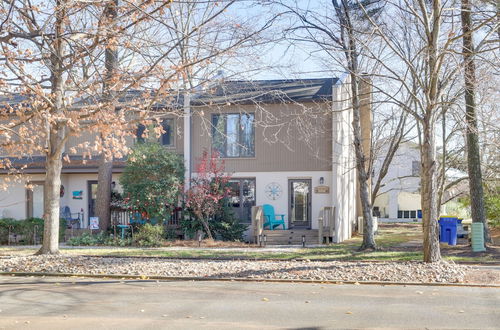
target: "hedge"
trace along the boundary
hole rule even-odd
[[[8,244],[9,227],[11,234],[16,234],[18,238],[16,243],[31,245],[39,243],[43,240],[43,232],[44,220],[40,218],[30,218],[22,220],[18,220],[9,218],[0,219],[0,244]],[[60,219],[60,226],[59,235],[60,241],[64,238],[66,226],[66,219]],[[35,230],[36,232],[36,238],[37,242],[35,242]]]

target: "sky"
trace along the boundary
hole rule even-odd
[[[339,76],[339,74],[333,74],[332,69],[325,68],[318,55],[318,47],[304,42],[300,43],[283,40],[283,35],[282,30],[286,28],[290,22],[290,18],[280,18],[263,36],[273,40],[261,48],[264,50],[260,53],[259,60],[255,62],[256,67],[260,66],[259,70],[245,77],[253,79],[316,78],[328,78],[333,76],[331,75]],[[255,26],[262,24],[277,12],[285,9],[281,7],[266,5],[248,5],[254,2],[244,0],[232,7],[230,14],[235,14],[241,17],[242,21],[253,21]],[[302,8],[307,8],[316,7],[325,1],[323,0],[297,0]],[[290,4],[296,0],[287,0],[283,3]]]

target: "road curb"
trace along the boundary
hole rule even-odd
[[[63,273],[33,272],[0,272],[0,276],[39,277],[69,277],[106,279],[127,280],[145,280],[174,281],[201,281],[228,282],[245,282],[278,283],[301,283],[328,284],[371,285],[394,286],[429,286],[452,287],[468,287],[491,288],[496,288],[500,289],[500,285],[488,284],[460,283],[444,283],[432,282],[428,283],[420,282],[397,282],[375,281],[354,281],[332,280],[294,279],[296,280],[282,279],[265,279],[243,278],[204,277],[161,276],[153,275],[149,276],[145,275],[131,275],[109,274],[85,274]]]

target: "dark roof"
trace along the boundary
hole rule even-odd
[[[305,79],[283,80],[265,80],[243,81],[225,81],[209,88],[203,93],[198,94],[193,98],[193,102],[202,104],[213,103],[246,103],[261,102],[265,103],[294,102],[323,101],[332,99],[332,91],[333,85],[339,80],[336,78],[323,78],[321,79]]]
[[[77,173],[84,172],[97,173],[100,156],[95,156],[91,159],[85,159],[80,155],[69,156],[69,163],[64,157],[63,162],[63,173],[71,173],[69,172]],[[46,156],[30,156],[21,158],[11,157],[4,157],[9,159],[14,168],[19,169],[23,168],[22,172],[29,173],[45,173],[46,160]],[[113,162],[113,171],[121,172],[125,166],[126,162],[125,158],[120,159],[115,159]],[[0,173],[5,173],[6,169],[1,169]]]
[[[325,101],[332,99],[332,86],[338,82],[339,78],[319,78],[316,79],[261,80],[233,81],[231,80],[214,83],[202,90],[192,93],[191,99],[192,105],[205,105],[231,103],[265,103],[298,102]],[[171,107],[181,107],[184,101],[182,91],[178,90],[172,90],[164,97],[154,105],[158,108]],[[118,97],[118,104],[137,102],[145,98],[145,94],[154,95],[155,91],[139,90],[129,90]],[[11,104],[19,104],[28,97],[17,94],[12,94],[8,96],[0,95],[0,104],[7,102]],[[75,105],[82,106],[85,104],[94,104],[99,101],[94,95],[78,100]]]
[[[26,98],[24,95],[18,94],[9,94],[8,96],[6,95],[0,95],[0,102],[4,102],[8,101],[14,103],[18,103],[25,99]]]

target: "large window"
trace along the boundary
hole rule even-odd
[[[158,141],[154,132],[154,125],[148,128],[148,136],[146,139],[145,135],[146,127],[140,123],[136,132],[137,143],[143,143],[146,141],[151,141],[149,142],[157,141],[161,144],[168,147],[174,147],[174,119],[163,119],[161,123],[164,132]]]
[[[212,131],[212,147],[219,152],[221,157],[231,158],[246,157],[255,157],[255,148],[254,143],[255,139],[254,122],[254,114],[217,114],[212,117],[213,130]]]
[[[233,209],[235,216],[239,218],[241,222],[247,223],[251,222],[251,208],[256,205],[256,200],[255,191],[256,183],[255,179],[233,179],[235,178],[229,180],[229,193],[228,200],[229,204]]]

